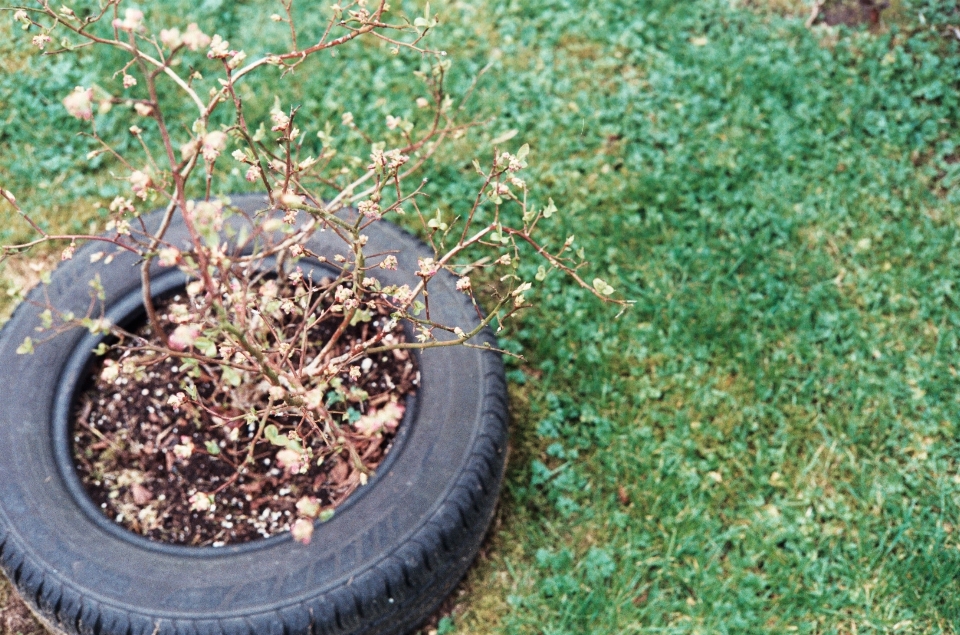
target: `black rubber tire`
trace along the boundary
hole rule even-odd
[[[118,322],[139,311],[139,270],[132,255],[121,252],[110,264],[90,262],[90,254],[105,248],[88,243],[54,273],[50,283],[33,290],[0,334],[0,567],[45,622],[61,632],[103,635],[273,635],[311,634],[403,635],[423,623],[458,582],[474,558],[491,519],[503,475],[506,452],[507,401],[502,359],[492,351],[453,346],[429,350],[420,355],[421,388],[390,454],[374,478],[339,508],[331,520],[316,525],[311,545],[303,546],[285,535],[237,546],[193,548],[154,543],[121,528],[105,518],[86,495],[69,462],[67,412],[96,338],[77,328],[37,345],[34,355],[16,355],[15,350],[27,335],[36,339],[43,304],[84,315],[90,302],[89,283],[98,274],[106,294],[107,315]],[[370,228],[367,253],[394,252],[400,262],[399,270],[377,273],[384,282],[416,284],[417,257],[433,255],[416,238],[384,222]],[[443,275],[431,282],[431,316],[447,323],[478,324],[477,312],[467,297],[455,290],[452,276]],[[328,231],[316,234],[309,247],[330,258],[343,247]],[[155,279],[158,290],[184,283],[180,273],[157,268]],[[262,195],[233,198],[233,203],[249,214],[266,205]],[[167,235],[174,243],[185,241],[184,228],[175,224]],[[492,333],[484,332],[480,340],[495,344]],[[147,218],[148,227],[160,222],[155,214]]]

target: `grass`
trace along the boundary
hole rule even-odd
[[[445,19],[439,43],[455,62],[455,86],[462,90],[478,70],[494,59],[471,104],[476,116],[496,116],[494,123],[450,147],[431,173],[430,192],[444,209],[460,210],[471,179],[468,160],[506,130],[517,129],[513,143],[530,142],[538,198],[557,200],[562,213],[548,231],[555,245],[571,233],[592,257],[594,270],[638,304],[621,319],[558,276],[549,276],[536,294],[542,310],[526,316],[503,341],[528,361],[510,365],[514,444],[496,529],[439,633],[571,634],[660,633],[956,633],[960,628],[960,468],[958,366],[960,202],[956,123],[960,114],[958,42],[942,34],[960,19],[951,1],[902,0],[891,23],[877,33],[804,27],[806,3],[668,0],[433,2]],[[0,180],[51,221],[82,226],[98,216],[95,204],[117,191],[108,167],[84,162],[87,146],[58,106],[64,91],[114,70],[109,60],[42,62],[5,43],[0,65],[19,74],[0,76],[1,143]],[[307,73],[294,98],[308,112],[351,112],[368,122],[405,111],[419,90],[406,74],[417,62],[361,45],[339,59],[361,73]],[[207,23],[223,12],[230,41],[270,43],[248,17],[260,3],[207,2],[184,12]],[[265,111],[273,101],[267,85],[250,85],[250,100]],[[15,218],[3,218],[0,238],[24,235]]]

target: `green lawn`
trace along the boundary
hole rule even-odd
[[[451,53],[455,89],[463,91],[478,70],[493,60],[471,103],[472,113],[495,121],[449,147],[427,173],[435,203],[460,212],[475,181],[469,159],[490,153],[490,140],[512,129],[532,147],[530,180],[537,200],[555,199],[563,214],[546,231],[555,246],[572,233],[593,259],[593,274],[606,279],[637,305],[622,317],[554,273],[535,294],[543,310],[525,315],[503,344],[526,355],[525,363],[510,362],[513,428],[510,468],[495,531],[439,632],[564,635],[636,633],[954,633],[960,631],[960,381],[957,376],[960,316],[960,167],[957,126],[960,119],[960,43],[946,27],[960,25],[953,0],[900,0],[888,24],[874,33],[803,27],[810,8],[804,1],[662,0],[434,0],[445,24],[434,43]],[[21,34],[4,19],[0,34],[0,182],[45,218],[81,230],[118,189],[106,165],[84,161],[89,145],[58,102],[69,89],[115,71],[110,59],[39,60],[7,40]],[[361,122],[409,112],[420,87],[408,73],[419,61],[362,44],[306,68],[292,103],[302,103],[314,129],[350,110]],[[264,30],[249,17],[266,1],[205,0],[182,12],[207,25],[218,15],[232,44],[253,51],[267,48],[283,31]],[[247,98],[265,113],[274,100],[268,84],[249,83]],[[0,239],[26,236],[16,217],[4,211]],[[4,273],[8,285],[23,278],[24,267]],[[112,113],[101,118],[105,130],[122,126]]]

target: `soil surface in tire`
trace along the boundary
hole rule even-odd
[[[332,449],[300,417],[270,418],[282,436],[295,430],[314,456],[307,468],[292,472],[278,464],[279,447],[262,438],[262,426],[225,406],[231,402],[225,391],[234,389],[220,379],[217,367],[202,368],[194,381],[205,410],[188,401],[176,406],[169,398],[177,393],[185,376],[182,359],[115,347],[95,362],[74,406],[74,456],[77,470],[92,500],[116,523],[148,538],[174,544],[196,546],[236,544],[287,532],[298,517],[298,502],[307,499],[321,508],[321,520],[368,480],[389,451],[402,417],[406,398],[414,392],[419,379],[414,356],[402,349],[359,360],[352,375],[347,366],[338,375],[345,401],[327,406],[337,422],[337,447]],[[334,358],[391,321],[385,311],[349,328],[332,353]],[[316,350],[307,349],[308,357],[327,341],[338,323],[328,320],[317,325],[309,334]],[[183,299],[179,295],[157,305],[163,327],[170,333],[175,327],[168,308]],[[148,341],[156,340],[145,323],[132,333]],[[406,341],[402,328],[392,330],[396,342]],[[248,450],[256,438],[253,454]]]

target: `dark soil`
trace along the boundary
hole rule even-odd
[[[413,355],[406,351],[394,351],[359,361],[360,376],[352,380],[347,367],[338,375],[345,400],[328,404],[338,435],[332,448],[298,415],[271,418],[282,437],[295,431],[314,456],[300,474],[279,467],[276,455],[283,448],[260,437],[254,447],[253,462],[243,465],[261,424],[242,420],[243,412],[231,411],[228,390],[215,367],[205,369],[194,381],[206,411],[189,402],[178,407],[168,403],[169,396],[178,392],[184,378],[181,359],[114,347],[90,369],[90,378],[77,397],[74,413],[74,455],[79,475],[95,503],[116,523],[148,538],[169,543],[197,546],[240,543],[288,531],[298,517],[297,501],[312,496],[327,514],[370,478],[389,451],[407,398],[414,392],[419,376]],[[386,306],[370,320],[350,327],[332,356],[344,353],[359,339],[365,339],[388,322]],[[340,320],[322,322],[309,333],[315,354],[327,342]],[[136,360],[139,372],[104,377],[104,366]],[[190,497],[217,492],[211,508],[199,511]],[[176,326],[165,312],[180,296],[158,306],[165,331],[171,332]],[[387,423],[378,430],[363,429],[371,420],[356,418],[379,413]],[[145,324],[134,332],[149,341],[153,334]],[[397,341],[405,341],[399,326],[392,332]]]
[[[822,21],[831,26],[843,24],[849,26],[867,25],[874,27],[879,25],[882,11],[889,7],[889,3],[885,0],[827,0],[821,10]]]

